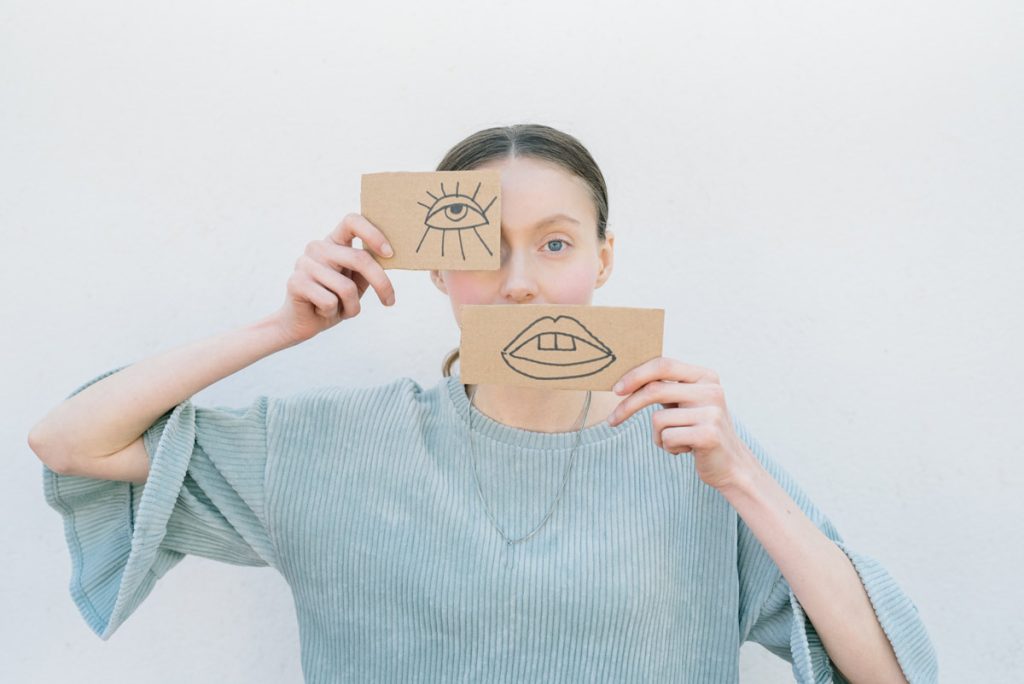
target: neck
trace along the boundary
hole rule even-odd
[[[512,427],[539,432],[567,432],[577,429],[586,399],[587,391],[486,384],[479,384],[473,397],[473,406],[492,419]],[[585,428],[605,420],[621,399],[612,392],[593,391]],[[467,396],[471,394],[473,385],[465,385]]]

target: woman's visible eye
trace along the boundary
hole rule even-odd
[[[549,246],[550,251],[555,252],[563,251],[569,244],[565,240],[559,239],[555,239],[547,241],[546,245]]]

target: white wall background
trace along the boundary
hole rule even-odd
[[[288,588],[276,572],[189,558],[164,577],[137,613],[106,643],[89,631],[66,591],[71,569],[58,514],[43,502],[40,464],[25,443],[28,429],[77,385],[100,372],[254,320],[280,307],[292,265],[309,240],[324,237],[345,213],[358,210],[359,173],[432,169],[451,143],[484,126],[530,121],[548,123],[580,137],[601,164],[610,185],[610,226],[617,234],[616,272],[594,303],[667,308],[666,354],[719,371],[730,404],[857,549],[881,560],[919,606],[939,654],[943,682],[1013,681],[1022,667],[1023,468],[1019,426],[1024,365],[1021,359],[1024,153],[1024,14],[1017,2],[609,2],[207,3],[2,1],[0,8],[0,221],[2,232],[2,438],[9,458],[0,491],[4,561],[0,570],[0,681],[284,682],[301,680],[297,625]],[[391,271],[399,304],[387,310],[369,292],[360,317],[250,367],[196,395],[198,403],[241,405],[260,393],[289,393],[319,383],[372,384],[405,374],[429,386],[438,381],[440,358],[459,341],[449,304],[422,272]],[[789,665],[753,643],[740,650],[744,682],[792,682]]]

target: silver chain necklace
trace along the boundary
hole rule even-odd
[[[479,497],[485,511],[492,524],[505,541],[508,546],[525,541],[537,533],[550,518],[565,488],[569,473],[572,468],[581,439],[581,434],[588,415],[592,396],[592,392],[588,390],[575,444],[565,471],[559,491],[544,518],[530,533],[517,539],[510,539],[498,525],[484,498],[475,463],[475,449],[473,443],[473,430],[472,426],[473,412],[473,401],[478,386],[474,384],[469,397],[469,417],[470,457]]]

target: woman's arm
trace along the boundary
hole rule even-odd
[[[672,454],[691,453],[697,475],[726,498],[778,568],[801,609],[793,611],[810,620],[830,661],[849,682],[907,682],[893,646],[900,650],[910,676],[933,677],[937,669],[934,651],[908,598],[898,592],[888,576],[875,575],[870,584],[880,591],[881,603],[873,603],[860,577],[862,563],[870,572],[881,569],[871,559],[852,557],[837,535],[835,541],[815,524],[790,494],[799,490],[790,482],[785,488],[765,467],[771,460],[748,434],[742,439],[728,410],[716,371],[666,357],[656,357],[625,373],[613,390],[626,397],[608,419],[615,426],[645,406],[659,402],[663,408],[651,414],[654,443]],[[876,614],[898,622],[892,642]]]
[[[907,684],[890,642],[877,618],[873,607],[856,570],[847,555],[813,523],[783,488],[771,476],[752,454],[748,466],[733,484],[719,490],[734,508],[774,561],[814,626],[829,657],[845,678],[855,684],[862,682]]]
[[[288,280],[285,302],[279,311],[252,324],[171,350],[127,367],[96,382],[62,402],[33,427],[28,438],[29,447],[55,473],[143,482],[149,464],[140,436],[163,414],[204,388],[273,353],[306,340],[344,320],[356,317],[362,309],[359,300],[371,284],[385,304],[394,305],[394,289],[386,273],[366,249],[351,247],[356,236],[386,258],[394,254],[381,231],[362,215],[350,212],[324,239],[311,241],[296,262],[294,273]]]
[[[140,436],[164,413],[206,387],[277,351],[295,345],[274,316],[269,316],[254,323],[175,348],[133,364],[91,385],[54,408],[31,431],[27,442],[43,463],[58,473],[142,482],[148,463]]]

